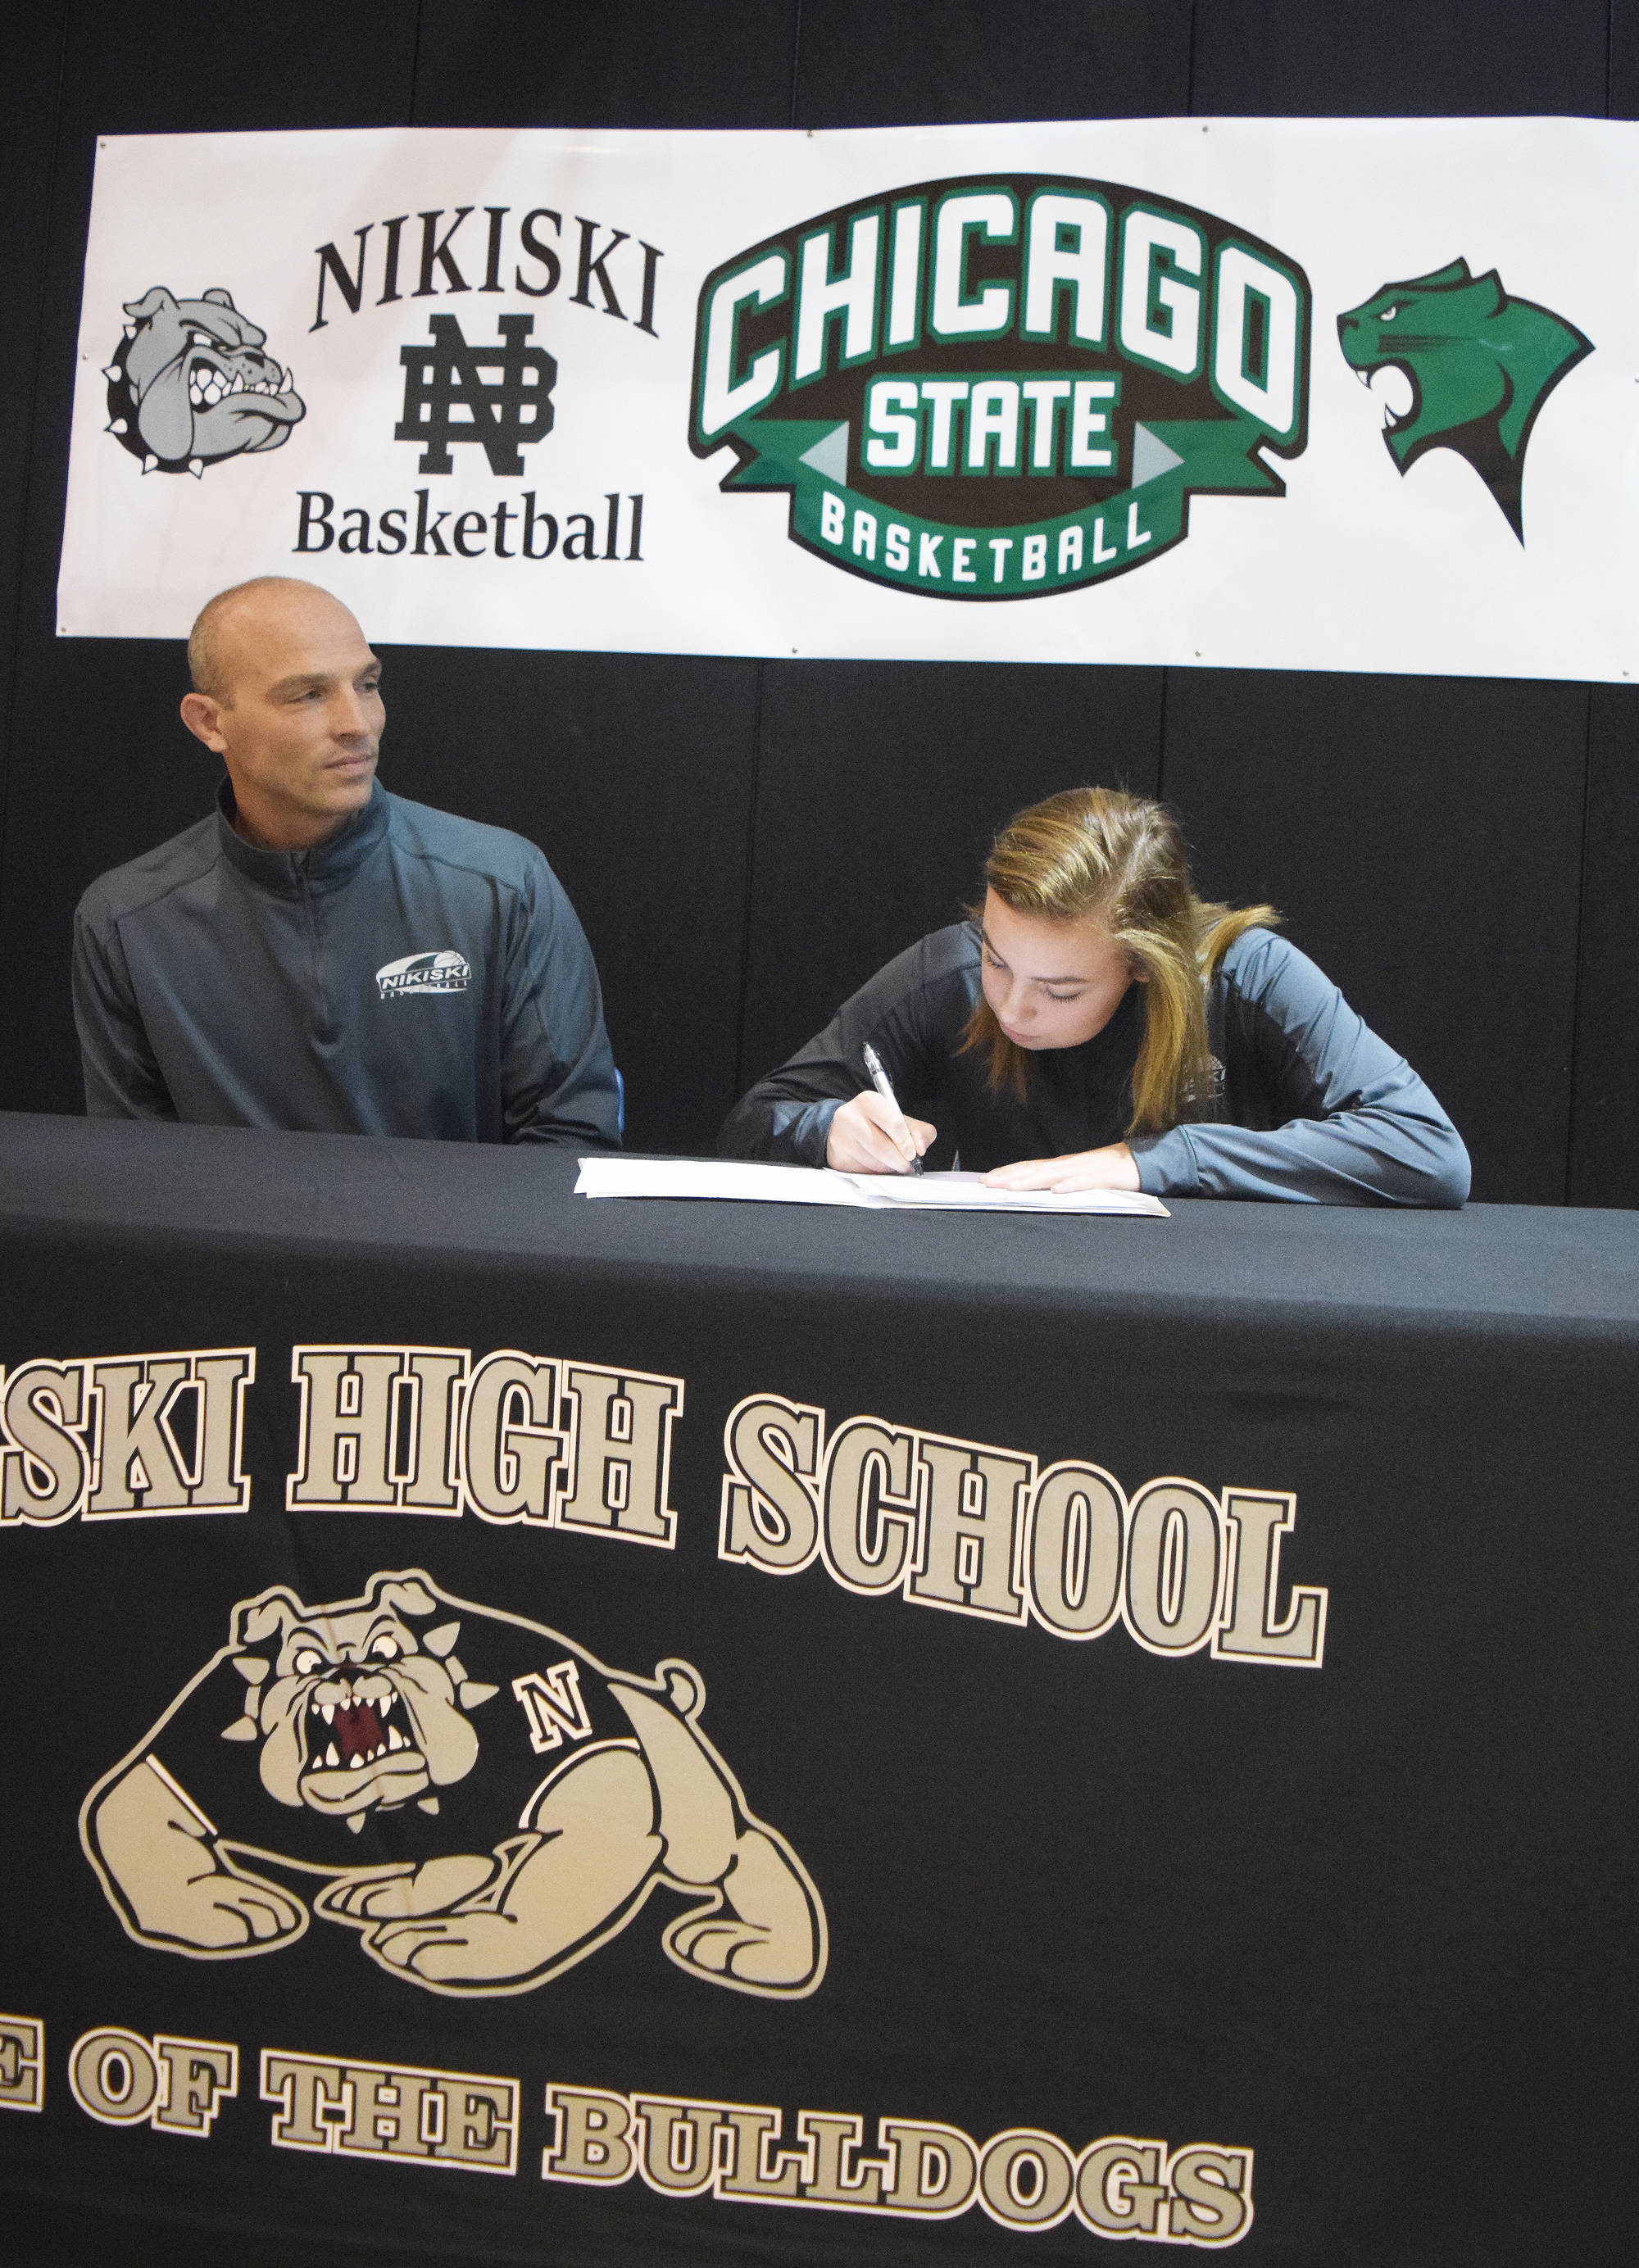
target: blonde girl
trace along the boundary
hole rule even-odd
[[[1278,933],[1268,905],[1234,909],[1196,895],[1177,821],[1159,803],[1093,786],[1063,792],[1018,814],[998,836],[986,866],[983,905],[898,955],[845,1004],[823,1031],[742,1099],[719,1136],[721,1152],[887,1174],[959,1161],[1005,1187],[1074,1190],[1106,1186],[1155,1193],[1423,1206],[1458,1206],[1469,1190],[1468,1156],[1451,1122],[1417,1074],[1362,1022],[1318,968]],[[861,1057],[867,1042],[886,1067],[899,1108],[871,1087]]]

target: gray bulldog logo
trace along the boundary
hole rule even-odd
[[[306,414],[306,405],[293,389],[290,372],[264,352],[266,334],[238,312],[225,289],[209,289],[201,298],[178,300],[167,288],[156,286],[123,309],[128,319],[122,343],[106,370],[109,431],[143,465],[144,471],[202,474],[205,466],[241,453],[277,448]]]

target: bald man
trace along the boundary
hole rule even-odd
[[[392,796],[374,778],[384,718],[380,664],[350,612],[319,587],[294,579],[265,577],[220,593],[203,609],[188,644],[192,690],[181,703],[184,723],[226,766],[213,814],[166,843],[98,879],[76,913],[74,998],[90,1115],[472,1141],[619,1146],[622,1092],[605,1034],[597,973],[576,915],[539,850],[519,836]]]

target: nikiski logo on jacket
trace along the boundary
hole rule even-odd
[[[469,987],[471,972],[465,957],[453,949],[416,953],[385,965],[374,974],[381,1000],[407,994],[447,994],[464,991]]]

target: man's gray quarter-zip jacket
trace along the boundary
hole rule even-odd
[[[75,917],[74,997],[90,1115],[465,1141],[619,1145],[622,1092],[604,1029],[598,976],[580,922],[541,851],[518,836],[392,796],[376,784],[368,805],[338,836],[306,853],[262,851],[234,831],[231,790],[225,782],[211,817],[94,882]]]

